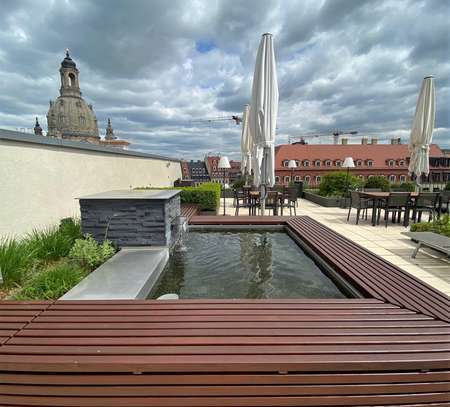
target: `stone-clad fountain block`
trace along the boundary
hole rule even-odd
[[[82,231],[93,236],[97,241],[101,242],[106,238],[120,247],[127,246],[170,246],[179,237],[175,235],[181,214],[179,190],[117,190],[81,197],[79,198],[81,215]]]

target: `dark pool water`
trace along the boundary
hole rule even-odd
[[[223,231],[190,231],[183,238],[183,242],[175,248],[158,284],[148,298],[155,298],[167,293],[176,293],[182,298],[343,298],[347,297],[298,245],[285,232],[253,231],[249,232]]]

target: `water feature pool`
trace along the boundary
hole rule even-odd
[[[187,232],[180,244],[175,247],[159,281],[151,292],[148,298],[155,298],[167,293],[177,293],[180,298],[292,298],[347,298],[351,296],[344,287],[337,285],[300,247],[285,232],[260,230],[244,231],[195,231]]]

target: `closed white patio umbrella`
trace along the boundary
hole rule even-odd
[[[257,54],[252,89],[252,95],[249,114],[249,126],[254,145],[253,152],[253,168],[255,185],[261,186],[261,214],[264,215],[266,194],[267,186],[273,186],[275,182],[274,163],[274,155],[275,133],[279,98],[275,59],[273,43],[273,38],[271,34],[265,33],[262,37]]]
[[[244,109],[242,120],[241,148],[241,164],[245,178],[247,184],[248,175],[252,174],[251,173],[252,163],[252,151],[253,143],[250,131],[249,130],[248,121],[249,109],[249,105],[246,105]]]
[[[416,184],[420,185],[420,179],[422,174],[429,175],[429,146],[431,142],[435,123],[435,90],[433,76],[428,76],[424,78],[419,96],[413,121],[409,144],[410,157],[410,161],[408,170],[410,174],[416,174]]]

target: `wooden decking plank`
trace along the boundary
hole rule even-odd
[[[406,404],[413,404],[435,402],[448,402],[448,392],[439,393],[418,393],[379,395],[325,396],[239,396],[233,397],[228,396],[220,397],[216,396],[200,397],[126,397],[120,396],[112,397],[42,396],[14,396],[6,395],[2,396],[2,402],[8,405],[17,405],[18,401],[23,405],[32,406],[52,406],[61,407],[65,406],[88,407],[122,406],[137,407],[146,407],[150,405],[156,407],[203,407],[207,406],[226,407],[235,407],[248,406],[263,407],[286,406],[362,406],[366,405],[375,406],[398,406]]]
[[[295,224],[304,226],[305,223],[308,228],[313,227],[321,235],[325,235],[331,239],[334,237],[338,238],[340,244],[353,250],[346,251],[349,255],[353,255],[356,253],[364,255],[359,257],[359,259],[367,259],[366,264],[375,268],[388,269],[389,273],[405,283],[411,284],[410,287],[419,288],[421,289],[421,294],[426,295],[428,299],[438,301],[439,305],[448,307],[450,305],[441,302],[448,298],[437,290],[429,286],[425,283],[388,262],[384,259],[359,245],[335,232],[329,228],[308,217],[302,217],[289,221]]]
[[[319,247],[329,259],[334,257],[343,270],[343,264],[347,264],[349,268],[345,269],[345,273],[349,275],[357,282],[366,282],[371,281],[370,288],[372,294],[376,293],[383,296],[388,300],[396,304],[406,306],[419,311],[442,317],[449,316],[440,309],[448,307],[448,301],[442,300],[438,303],[436,303],[441,296],[435,293],[436,298],[431,299],[422,291],[421,301],[416,300],[409,294],[413,289],[415,292],[417,282],[409,279],[405,277],[405,273],[386,262],[381,258],[345,239],[332,230],[321,225],[316,222],[312,223],[308,219],[308,225],[309,229],[313,229],[315,233],[309,235],[314,237],[314,246]],[[311,243],[311,237],[302,235],[302,228],[307,226],[300,224],[304,219],[295,219],[289,222],[302,237]],[[361,251],[374,261],[367,261],[364,264],[364,273],[359,273],[357,268],[361,267],[361,262],[364,257],[361,253],[357,253],[357,249]],[[339,245],[346,254],[345,261],[342,261],[341,256],[337,256],[335,249],[339,250]],[[332,251],[329,243],[333,238],[338,239],[338,247],[334,246]],[[386,276],[386,271],[382,272],[383,268],[388,269],[390,273],[390,279]],[[396,276],[396,284],[392,284],[392,275]],[[321,239],[321,234],[327,237],[326,241]],[[391,274],[395,271],[402,274]]]
[[[103,385],[107,386],[124,385],[221,385],[225,384],[234,385],[291,385],[296,384],[300,385],[313,384],[378,384],[401,383],[415,383],[448,382],[450,377],[450,370],[431,372],[420,372],[366,373],[362,372],[354,373],[318,373],[298,374],[292,373],[288,374],[258,373],[235,373],[219,374],[215,373],[201,374],[175,374],[171,375],[145,374],[138,375],[122,374],[101,375],[91,374],[75,374],[45,375],[37,373],[0,373],[0,383],[7,384],[52,385]]]
[[[199,336],[190,336],[152,337],[144,336],[131,338],[132,345],[170,345],[175,346],[184,345],[300,345],[313,343],[318,344],[344,344],[348,345],[359,344],[384,344],[388,350],[391,344],[412,344],[435,343],[448,343],[449,337],[447,333],[435,335],[430,334],[422,335],[409,334],[401,335],[369,335],[313,336]],[[101,346],[112,345],[125,346],[129,344],[129,337],[125,336],[53,336],[16,336],[8,342],[12,345],[36,345],[40,346],[47,345],[75,346],[90,345]]]
[[[450,339],[445,343],[403,344],[390,344],[389,348],[381,344],[354,344],[350,347],[346,344],[274,345],[241,345],[185,345],[181,343],[175,346],[161,346],[137,345],[130,343],[125,346],[85,346],[36,345],[11,345],[3,346],[0,350],[0,354],[14,354],[21,355],[25,354],[36,355],[138,355],[226,355],[230,354],[249,355],[265,355],[288,354],[298,355],[309,354],[337,354],[380,353],[388,354],[393,353],[401,353],[450,352]]]

